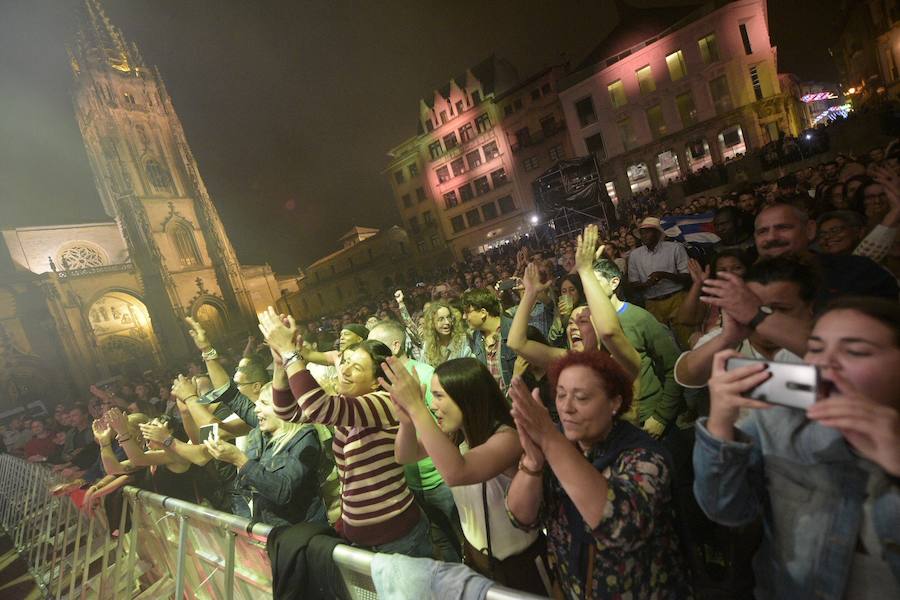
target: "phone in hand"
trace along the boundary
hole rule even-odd
[[[213,424],[204,425],[199,428],[200,436],[201,441],[209,440],[215,442],[219,441],[219,423],[211,423]]]
[[[743,396],[764,402],[802,410],[806,410],[816,402],[818,386],[818,371],[815,366],[799,363],[788,363],[738,357],[727,359],[726,370],[732,370],[745,366],[762,362],[768,365],[767,370],[771,373],[770,377]]]

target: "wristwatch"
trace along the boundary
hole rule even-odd
[[[201,356],[204,361],[210,361],[218,359],[218,354],[216,349],[212,347],[208,348],[208,349],[201,352]]]
[[[165,448],[169,448],[173,443],[174,442],[174,438],[172,436],[168,436],[162,443],[162,444]]]
[[[747,325],[751,330],[755,330],[759,325],[764,320],[774,312],[772,308],[768,306],[764,305],[760,305],[756,314],[747,324]]]

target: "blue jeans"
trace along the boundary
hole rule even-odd
[[[374,552],[390,554],[401,554],[413,557],[431,558],[433,553],[432,543],[428,534],[430,525],[426,516],[421,513],[419,522],[407,534],[396,540],[380,545],[369,548]]]
[[[411,490],[420,506],[425,512],[431,524],[430,529],[430,534],[436,553],[435,558],[448,562],[460,562],[462,558],[461,542],[462,532],[457,509],[451,490],[444,482],[430,490]]]

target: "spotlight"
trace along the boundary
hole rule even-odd
[[[808,133],[805,135],[805,139],[807,140],[811,140],[812,138],[812,134]]]
[[[530,216],[530,221],[532,225],[537,225],[539,222],[539,216],[535,214],[534,214]]]

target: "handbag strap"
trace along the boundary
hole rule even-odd
[[[493,576],[495,565],[495,561],[492,549],[491,535],[489,517],[486,486],[486,482],[482,482],[482,496],[484,513],[488,558],[489,566],[492,577]]]

